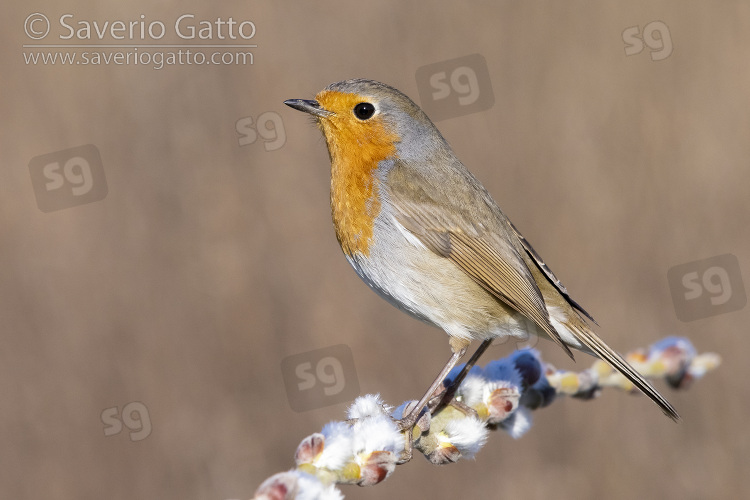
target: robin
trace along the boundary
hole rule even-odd
[[[346,257],[361,279],[382,297],[400,309],[425,322],[443,329],[448,335],[453,355],[414,409],[400,420],[400,429],[411,428],[426,405],[467,350],[472,340],[483,341],[463,370],[464,375],[495,338],[514,337],[526,340],[529,319],[546,338],[558,344],[572,359],[571,348],[599,357],[619,371],[674,420],[680,419],[674,408],[652,385],[592,331],[586,319],[596,322],[569,294],[565,287],[497,205],[483,185],[465,168],[431,120],[411,99],[393,87],[372,80],[356,79],[330,84],[312,100],[290,99],[284,104],[313,116],[324,135],[331,162],[331,207],[336,236]],[[461,382],[461,374],[454,383],[454,387]]]

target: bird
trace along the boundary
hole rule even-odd
[[[494,339],[528,338],[529,323],[573,358],[572,348],[602,359],[627,378],[675,421],[681,419],[675,409],[651,384],[593,331],[594,318],[573,299],[555,274],[503,212],[479,180],[460,161],[440,132],[419,106],[397,88],[369,79],[351,79],[329,84],[312,99],[288,99],[283,104],[311,115],[323,134],[331,162],[331,210],[335,233],[344,255],[361,279],[376,293],[406,313],[447,333],[452,355],[417,405],[399,420],[401,429],[412,428],[430,400],[435,397],[449,373],[466,353],[471,341],[482,341],[462,373],[472,366]],[[461,374],[452,384],[461,384]]]

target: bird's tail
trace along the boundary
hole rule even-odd
[[[617,353],[613,350],[582,322],[572,321],[565,325],[574,336],[582,343],[594,354],[601,359],[605,361],[618,371],[637,387],[641,391],[660,407],[663,413],[675,421],[679,421],[680,417],[672,405],[638,372]]]

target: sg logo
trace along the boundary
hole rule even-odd
[[[671,55],[673,47],[669,29],[666,24],[661,21],[654,21],[644,26],[642,37],[638,26],[629,27],[624,30],[622,34],[622,38],[626,45],[624,53],[628,56],[639,54],[644,50],[644,41],[651,51],[650,55],[653,61],[659,61],[665,59]]]
[[[489,109],[494,105],[494,96],[485,59],[479,53],[459,58],[432,64],[420,67],[415,74],[422,107],[431,119],[435,121],[464,115]]]
[[[449,80],[445,70],[432,75],[429,80],[431,87],[438,90],[432,93],[432,99],[436,101],[449,97],[452,92],[456,92],[458,96],[458,102],[462,107],[474,103],[479,97],[479,87],[476,74],[470,67],[464,66],[460,66],[452,71]]]
[[[690,321],[741,309],[747,304],[746,294],[737,258],[731,254],[725,254],[707,259],[688,263],[673,267],[668,272],[668,279],[677,316],[682,321]]]
[[[348,346],[342,344],[290,356],[282,360],[281,367],[288,398],[291,408],[297,412],[301,412],[352,400],[359,394],[359,386],[351,350]]]
[[[319,360],[316,365],[314,374],[311,362],[304,362],[296,366],[295,371],[297,378],[301,381],[297,385],[298,390],[302,391],[314,388],[317,383],[321,383],[323,387],[323,391],[326,396],[333,396],[338,394],[345,388],[345,379],[341,363],[334,357],[328,356]]]
[[[118,417],[118,407],[107,408],[101,412],[101,421],[105,425],[104,434],[107,437],[118,434],[122,431],[123,423],[132,431],[129,435],[131,441],[139,441],[144,439],[150,435],[152,429],[149,415],[146,406],[140,402],[135,401],[127,404],[123,407],[121,416],[122,422]]]
[[[236,123],[235,129],[238,135],[238,142],[239,146],[251,145],[257,141],[258,135],[263,141],[264,147],[266,151],[272,151],[280,149],[286,143],[286,135],[281,116],[274,112],[269,111],[263,113],[258,116],[256,125],[254,125],[252,116],[239,119]]]
[[[107,195],[108,190],[100,155],[98,149],[93,145],[85,145],[35,157],[29,163],[30,174],[38,207],[42,212],[48,212],[101,200]]]

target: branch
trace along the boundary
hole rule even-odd
[[[491,430],[501,429],[518,439],[532,426],[531,411],[548,406],[559,397],[566,396],[587,400],[597,397],[605,387],[633,393],[639,392],[627,379],[600,359],[582,372],[558,370],[542,362],[536,349],[519,350],[504,359],[491,361],[483,368],[474,366],[449,403],[439,401],[462,367],[457,367],[446,380],[443,388],[419,419],[409,438],[408,431],[399,432],[395,423],[418,401],[408,401],[394,409],[386,405],[377,394],[358,397],[347,411],[349,420],[329,422],[322,430],[303,439],[295,453],[296,469],[273,475],[261,484],[255,494],[257,500],[305,499],[338,500],[344,497],[335,484],[375,485],[386,479],[399,465],[411,459],[413,449],[419,450],[432,464],[442,465],[474,457],[486,441]],[[720,364],[720,356],[712,353],[698,354],[688,339],[677,337],[668,337],[645,349],[637,350],[626,355],[627,361],[648,379],[664,379],[673,389],[684,389]]]

